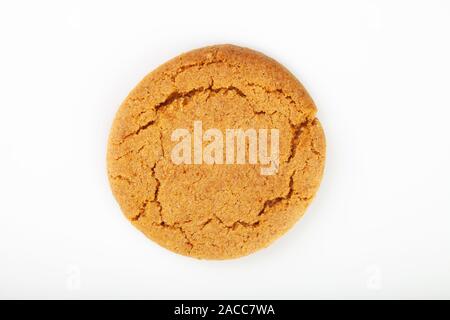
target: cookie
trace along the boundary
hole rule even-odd
[[[312,99],[298,80],[280,64],[259,52],[231,45],[218,45],[194,50],[174,58],[147,75],[130,93],[118,110],[110,132],[107,154],[108,176],[113,193],[127,219],[149,238],[166,248],[182,255],[207,259],[226,259],[244,256],[267,246],[290,229],[303,214],[317,191],[323,172],[325,156],[325,140],[322,128],[316,117],[316,108]]]

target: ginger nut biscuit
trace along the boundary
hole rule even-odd
[[[174,58],[147,75],[130,93],[118,110],[109,137],[107,156],[108,175],[113,193],[127,219],[149,238],[165,248],[186,256],[208,259],[226,259],[244,256],[267,246],[290,229],[303,214],[317,191],[323,172],[325,156],[325,140],[323,130],[316,116],[316,108],[313,101],[300,82],[280,64],[259,52],[231,45],[217,45],[194,50]]]

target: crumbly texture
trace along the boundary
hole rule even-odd
[[[295,77],[276,61],[250,49],[229,45],[219,45],[194,50],[172,59],[149,74],[134,88],[118,110],[110,134],[107,154],[108,174],[113,193],[126,217],[148,237],[167,249],[183,255],[207,259],[227,259],[243,256],[265,247],[287,231],[304,213],[315,194],[322,176],[325,157],[325,136],[316,115],[316,107],[305,89]],[[171,132],[177,128],[187,128],[192,132],[193,120],[202,120],[204,128],[217,128],[223,131],[227,128],[276,128],[280,130],[280,167],[276,175],[266,176],[260,174],[260,165],[241,164],[231,165],[176,165],[172,163],[170,153],[175,143],[171,141]]]

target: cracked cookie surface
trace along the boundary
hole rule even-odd
[[[293,75],[277,62],[253,50],[230,45],[219,45],[194,50],[176,57],[150,73],[134,88],[118,110],[110,134],[107,154],[108,174],[113,193],[126,217],[148,237],[164,247],[180,254],[204,259],[225,259],[243,256],[265,247],[288,230],[302,216],[317,190],[322,176],[325,157],[325,138],[320,124],[316,117],[316,108],[308,93]],[[280,164],[277,174],[265,176],[260,174],[260,166],[252,164],[220,165],[216,164],[176,165],[171,161],[170,153],[175,143],[171,139],[171,132],[178,128],[187,128],[191,131],[195,120],[201,120],[204,128],[216,128],[224,131],[228,128],[277,128],[280,133]]]

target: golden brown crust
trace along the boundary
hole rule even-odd
[[[194,50],[176,57],[147,75],[132,91],[118,110],[110,134],[107,157],[109,179],[114,194],[127,218],[146,235],[161,245],[180,254],[207,259],[226,259],[246,255],[268,245],[285,232],[301,217],[316,192],[322,176],[325,157],[325,139],[320,123],[315,117],[316,108],[308,93],[294,76],[277,62],[255,51],[230,45],[219,45]],[[176,128],[190,127],[194,120],[201,120],[206,128],[278,128],[280,132],[280,169],[275,176],[262,176],[257,165],[174,165],[170,159],[170,150],[174,143],[170,139],[171,132]]]

